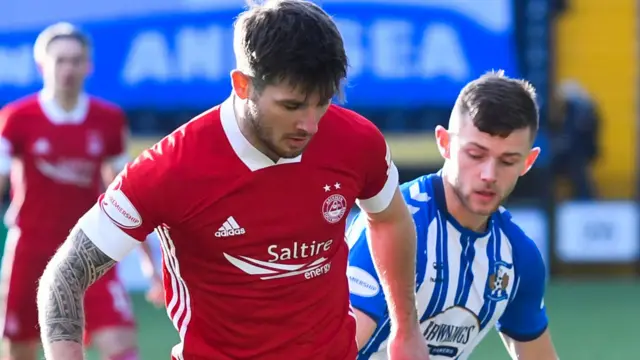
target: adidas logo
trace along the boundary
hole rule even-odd
[[[227,237],[241,235],[245,234],[245,229],[239,226],[235,220],[231,215],[215,233],[215,237]]]

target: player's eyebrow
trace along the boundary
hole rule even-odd
[[[305,105],[306,102],[304,100],[292,99],[279,99],[274,101],[280,104],[285,105],[301,106]]]
[[[478,148],[481,150],[488,151],[489,151],[489,148],[486,147],[475,142],[470,142],[467,144]]]
[[[517,152],[506,152],[502,154],[501,157],[522,157],[523,155],[521,153]]]
[[[279,100],[274,100],[278,103],[283,105],[296,106],[310,106],[311,104],[305,99],[306,100],[292,99],[277,99]],[[326,101],[322,100],[316,105],[314,106],[325,106],[329,103],[330,99],[326,100]]]
[[[522,157],[523,155],[521,153],[517,152],[505,152],[500,155],[502,157]],[[480,150],[487,151],[491,150],[487,147],[479,144],[475,142],[469,142],[468,144],[475,147],[479,148]]]

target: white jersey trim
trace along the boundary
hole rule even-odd
[[[82,216],[78,222],[78,226],[99,249],[114,260],[119,261],[123,259],[135,248],[140,245],[140,242],[127,234],[115,224],[101,208],[96,204],[86,213]]]
[[[156,230],[162,248],[163,262],[168,274],[171,288],[171,298],[167,304],[167,315],[171,320],[179,335],[180,343],[174,346],[172,350],[172,356],[178,360],[184,360],[184,345],[186,334],[192,315],[190,293],[185,281],[182,277],[174,243],[167,228],[159,226]],[[165,281],[165,288],[168,286]]]
[[[378,213],[383,211],[390,205],[399,183],[399,176],[398,169],[392,161],[389,168],[389,173],[387,177],[387,180],[383,187],[378,193],[378,194],[368,199],[360,199],[356,200],[357,205],[364,211],[368,213]]]
[[[70,111],[65,111],[53,97],[53,92],[48,89],[43,89],[38,94],[38,100],[41,108],[49,121],[55,125],[72,124],[76,125],[82,123],[85,119],[89,111],[89,107],[90,103],[88,94],[83,93],[79,94],[76,106]]]

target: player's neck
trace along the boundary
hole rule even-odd
[[[488,216],[484,216],[471,213],[462,203],[449,182],[446,178],[446,173],[443,177],[443,183],[447,212],[462,226],[473,231],[480,232],[484,232],[486,229],[488,221]]]
[[[69,112],[75,109],[79,102],[80,94],[78,93],[66,93],[52,90],[44,89],[45,94],[53,99],[64,111]]]
[[[276,153],[270,150],[268,146],[266,146],[264,142],[259,139],[254,128],[245,116],[245,110],[244,108],[245,102],[235,97],[234,98],[234,114],[240,130],[242,134],[252,146],[269,158],[274,162],[276,162],[281,158]]]
[[[69,112],[76,108],[77,105],[79,100],[79,94],[68,95],[66,94],[61,94],[57,95],[54,95],[54,97],[55,101],[59,104],[61,108],[67,112]]]

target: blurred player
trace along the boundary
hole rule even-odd
[[[35,59],[43,75],[44,87],[42,91],[7,105],[0,113],[0,194],[5,192],[11,175],[12,202],[6,216],[9,231],[2,268],[2,311],[1,324],[4,343],[1,359],[32,360],[36,358],[39,339],[36,293],[37,283],[47,263],[63,242],[78,219],[95,203],[95,199],[104,189],[103,176],[109,181],[123,168],[128,159],[125,147],[126,122],[122,111],[113,105],[82,93],[84,80],[90,70],[90,45],[86,36],[69,24],[61,23],[47,28],[38,38],[34,47]],[[84,305],[86,315],[86,341],[96,345],[105,360],[137,359],[135,325],[130,301],[115,271],[109,271],[86,295]],[[73,311],[83,311],[80,303],[79,309],[69,308]],[[70,326],[81,326],[81,321]]]
[[[518,179],[531,168],[541,149],[531,147],[538,129],[538,112],[535,102],[535,91],[529,83],[508,78],[499,72],[485,75],[467,85],[460,93],[450,119],[448,130],[439,126],[436,130],[437,145],[446,162],[440,173],[420,177],[401,186],[402,193],[414,218],[418,235],[417,262],[417,301],[423,335],[429,345],[431,359],[465,359],[495,324],[512,358],[522,360],[552,360],[557,358],[547,327],[547,318],[543,300],[545,284],[545,268],[537,247],[512,220],[510,213],[500,206],[514,188]],[[389,331],[388,309],[367,243],[368,233],[365,228],[365,216],[359,215],[348,231],[348,241],[351,248],[348,271],[351,297],[358,321],[359,359],[384,359]]]
[[[156,229],[162,239],[167,311],[182,340],[172,351],[173,359],[353,360],[357,353],[355,319],[349,305],[348,283],[345,275],[348,250],[344,238],[346,216],[357,198],[367,215],[375,261],[380,270],[391,307],[390,316],[394,328],[390,351],[394,360],[421,360],[429,357],[420,332],[415,305],[415,229],[398,188],[398,174],[383,136],[373,124],[357,114],[330,104],[346,75],[347,60],[341,36],[331,18],[313,2],[283,0],[252,7],[238,18],[233,36],[237,68],[231,74],[233,92],[227,100],[184,125],[137,158],[107,190],[94,207],[79,222],[65,244],[53,258],[41,280],[38,300],[41,332],[48,360],[82,360],[82,311],[77,311],[86,288]]]

